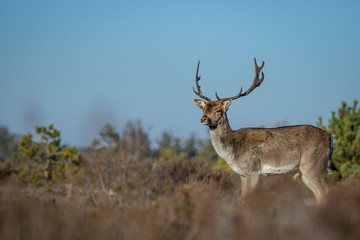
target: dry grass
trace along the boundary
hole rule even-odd
[[[123,239],[280,239],[360,239],[360,185],[358,181],[352,181],[337,184],[330,189],[327,202],[323,207],[316,207],[311,193],[299,182],[292,181],[291,176],[271,177],[262,179],[256,192],[245,201],[239,200],[240,184],[239,177],[226,171],[214,170],[204,163],[190,162],[178,160],[163,163],[147,161],[143,162],[109,155],[105,156],[90,156],[83,165],[86,170],[85,177],[82,183],[72,186],[56,186],[49,190],[38,188],[28,188],[18,181],[16,175],[9,166],[0,166],[0,239]]]

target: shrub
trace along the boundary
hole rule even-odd
[[[357,108],[357,101],[354,101],[353,106],[347,106],[346,102],[342,102],[341,106],[336,113],[335,111],[332,112],[332,116],[327,127],[323,125],[321,116],[317,125],[330,133],[335,136],[335,140],[331,163],[332,163],[332,169],[335,176],[339,179],[344,179],[350,177],[354,177],[360,175],[360,108]]]
[[[71,182],[79,180],[82,174],[82,170],[78,167],[79,161],[78,163],[79,157],[76,161],[77,149],[73,146],[62,146],[61,143],[60,132],[51,123],[48,127],[36,127],[36,132],[40,137],[40,141],[34,142],[32,133],[28,133],[22,136],[18,143],[19,152],[13,154],[14,157],[18,165],[16,170],[19,172],[19,176],[23,181],[32,186],[39,186],[44,185],[49,182]]]

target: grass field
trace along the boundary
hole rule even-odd
[[[274,176],[261,178],[256,191],[245,200],[239,199],[241,182],[238,176],[226,170],[214,170],[204,162],[188,162],[184,160],[175,160],[166,162],[138,161],[131,159],[123,160],[119,157],[110,154],[105,156],[88,155],[81,166],[85,169],[83,180],[76,184],[50,185],[46,187],[31,188],[22,183],[11,165],[1,163],[0,172],[0,239],[37,239],[190,239],[340,239],[360,239],[360,180],[354,180],[331,184],[326,204],[321,207],[315,207],[313,194],[299,181],[294,181],[291,176]]]

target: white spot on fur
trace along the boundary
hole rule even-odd
[[[279,166],[263,165],[259,171],[259,174],[262,175],[279,174],[286,174],[290,172],[295,169],[298,165],[299,164],[289,164],[291,165]]]

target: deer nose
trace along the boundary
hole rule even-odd
[[[207,121],[208,121],[208,117],[207,116],[203,116],[200,121],[202,122],[200,123],[203,123]]]

